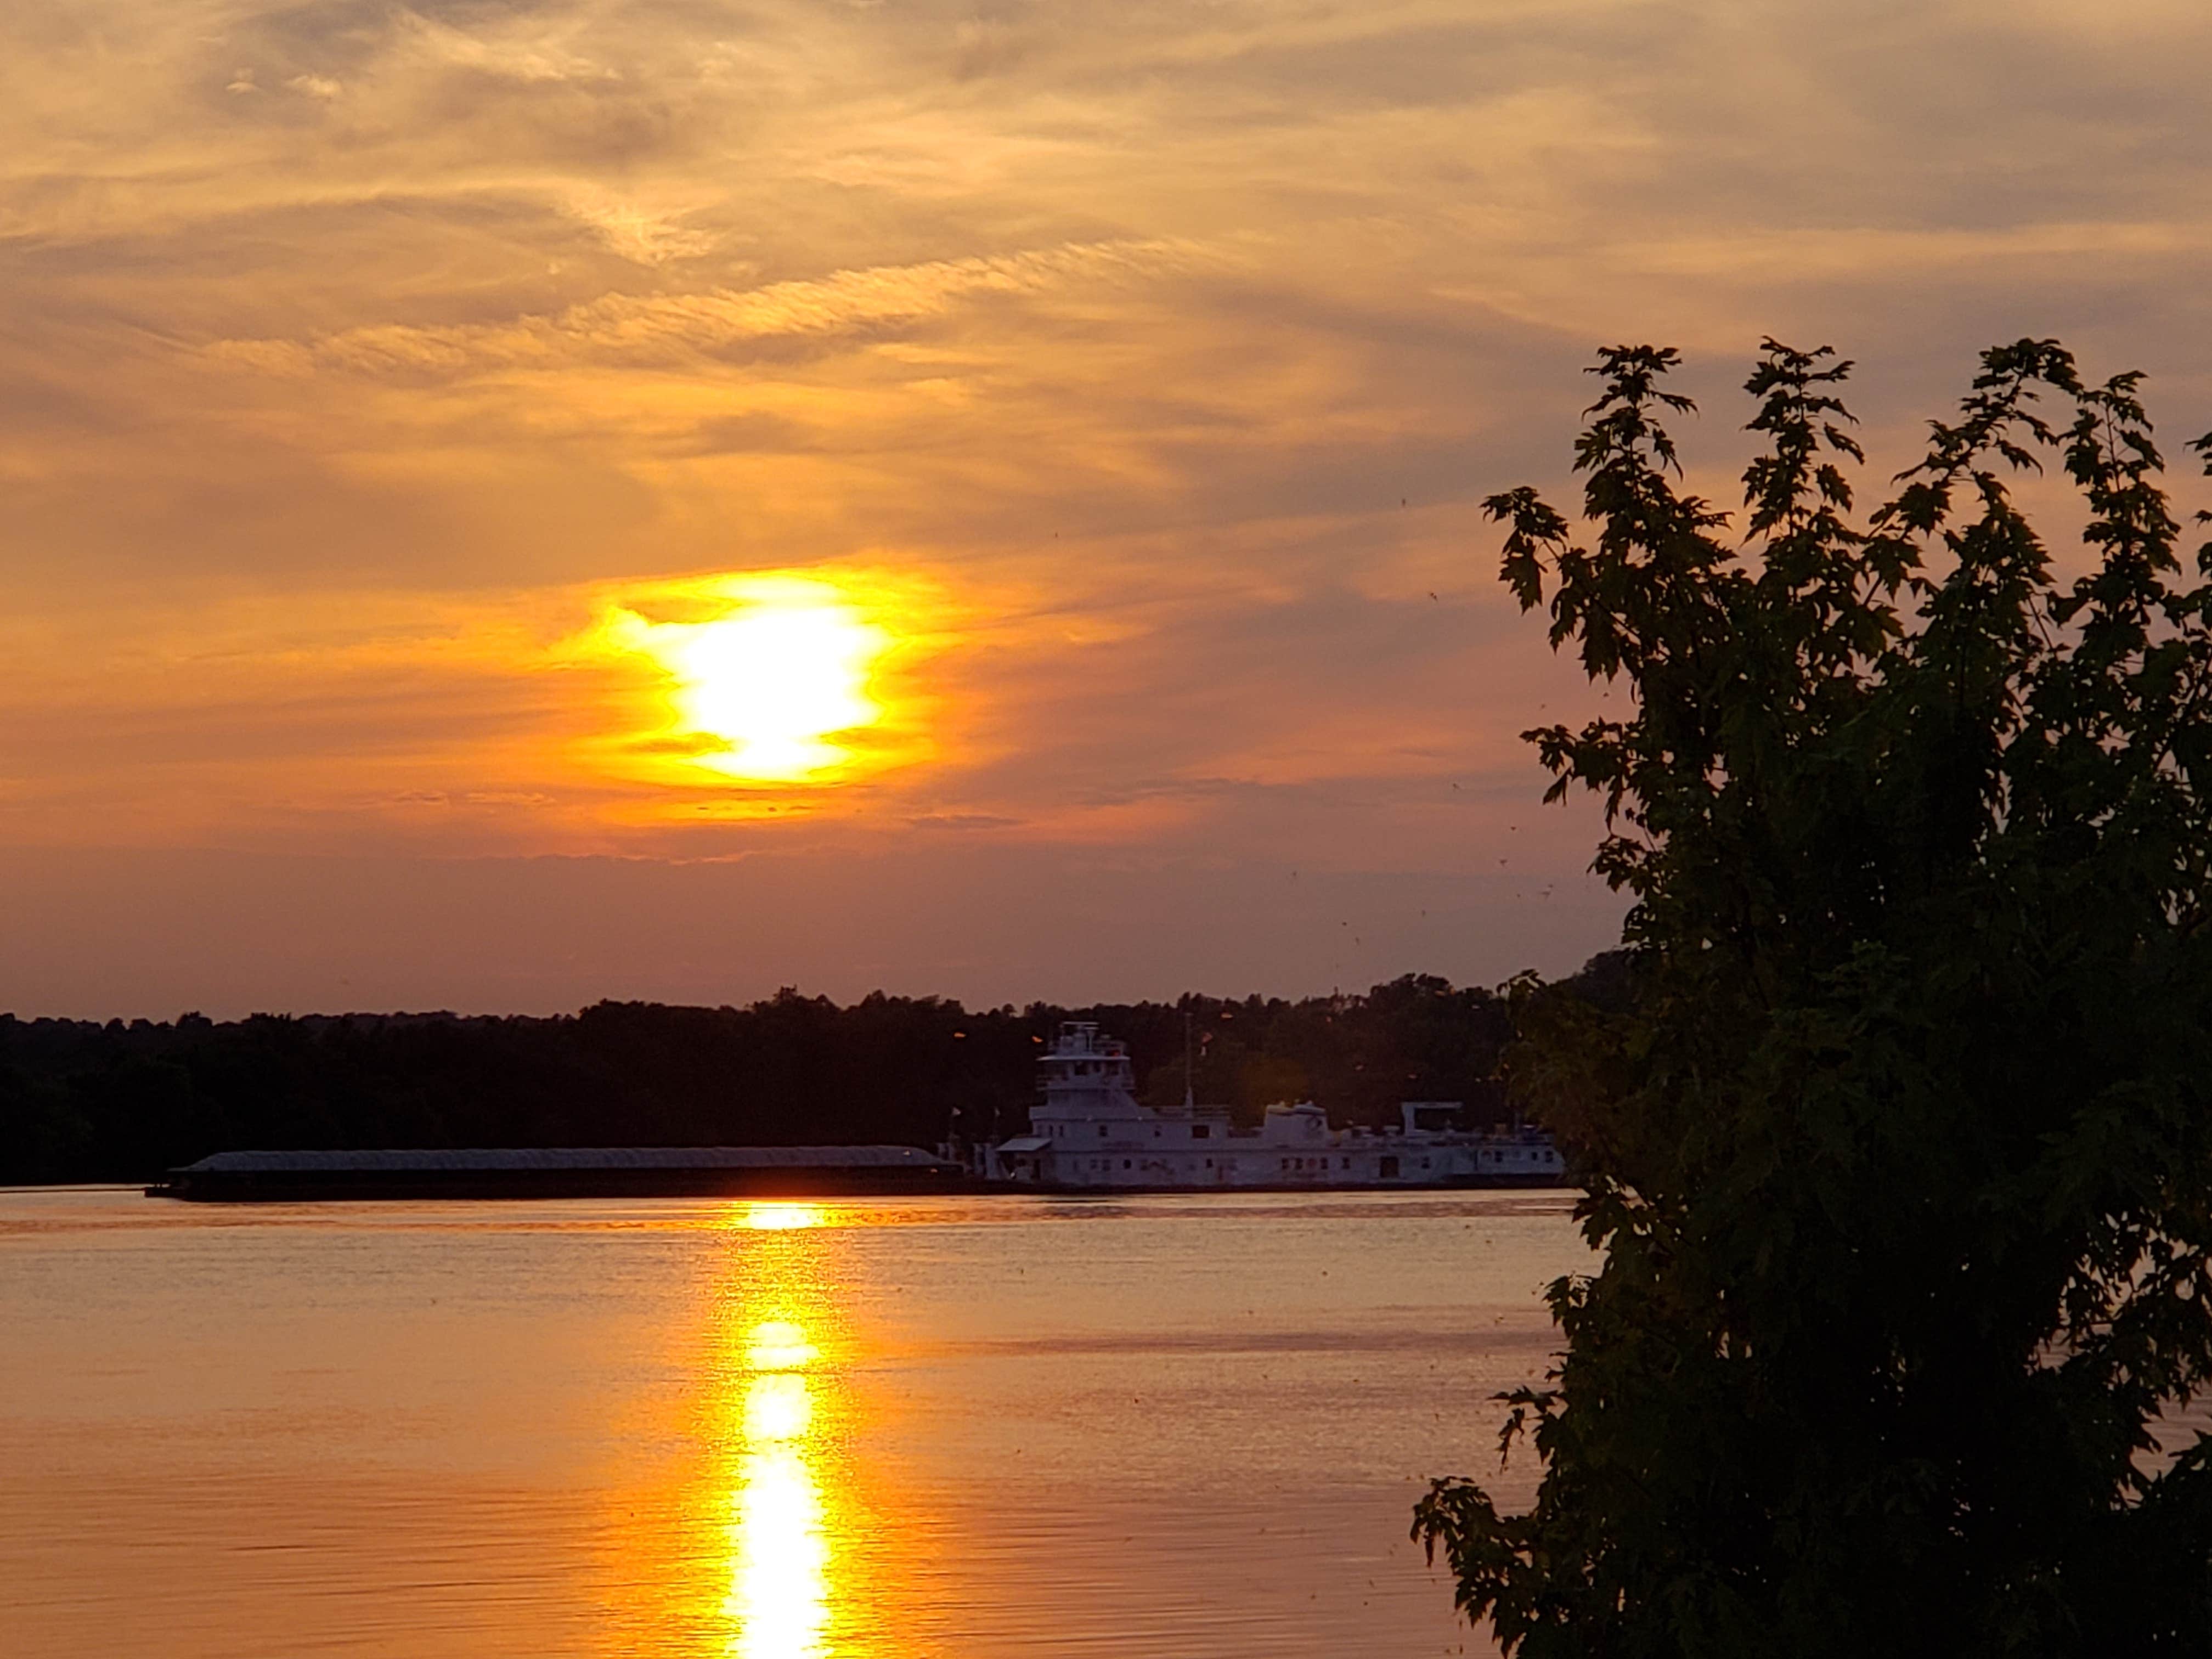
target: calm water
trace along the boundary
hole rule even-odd
[[[0,1194],[0,1644],[10,1659],[63,1656],[649,1656],[776,1659],[1105,1654],[1141,1659],[1486,1653],[1406,1535],[1409,1509],[1431,1474],[1495,1472],[1496,1390],[1540,1375],[1552,1340],[1538,1295],[1551,1277],[1589,1265],[1558,1194],[1374,1194],[751,1205],[704,1201],[205,1208],[114,1193]]]

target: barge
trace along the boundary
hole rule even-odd
[[[961,1166],[911,1146],[716,1147],[225,1152],[174,1170],[146,1189],[149,1195],[202,1201],[704,1196],[770,1198],[972,1191],[977,1183]]]

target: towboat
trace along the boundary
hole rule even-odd
[[[1133,1066],[1124,1042],[1102,1035],[1097,1023],[1065,1022],[1039,1057],[1042,1097],[1030,1110],[1029,1133],[975,1150],[976,1174],[993,1182],[1054,1189],[1344,1188],[1559,1185],[1565,1178],[1562,1159],[1548,1135],[1529,1128],[1470,1133],[1450,1127],[1461,1114],[1458,1102],[1402,1102],[1400,1125],[1382,1130],[1331,1127],[1323,1109],[1310,1102],[1269,1105],[1257,1128],[1236,1128],[1226,1107],[1197,1105],[1188,1097],[1180,1107],[1150,1108],[1137,1099]]]

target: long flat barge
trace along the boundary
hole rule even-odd
[[[802,1197],[973,1191],[980,1183],[958,1164],[907,1146],[609,1148],[225,1152],[177,1169],[146,1188],[147,1194],[197,1201],[309,1201],[313,1200],[682,1196]]]

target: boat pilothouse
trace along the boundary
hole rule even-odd
[[[1076,1125],[1102,1139],[1112,1138],[1117,1127],[1125,1131],[1158,1116],[1138,1103],[1133,1065],[1123,1042],[1102,1036],[1095,1022],[1067,1022],[1038,1059],[1043,1098],[1030,1112],[1032,1133],[1056,1139],[1080,1139]]]
[[[1549,1138],[1538,1133],[1469,1133],[1452,1128],[1461,1109],[1456,1102],[1404,1102],[1399,1127],[1384,1131],[1331,1129],[1322,1109],[1310,1102],[1269,1105],[1257,1129],[1234,1128],[1227,1107],[1197,1105],[1188,1094],[1182,1105],[1154,1109],[1138,1102],[1134,1067],[1124,1043],[1103,1035],[1094,1022],[1066,1022],[1039,1055],[1042,1098],[1031,1109],[1030,1133],[981,1151],[981,1173],[989,1179],[1056,1188],[1311,1188],[1555,1184],[1564,1169]]]

